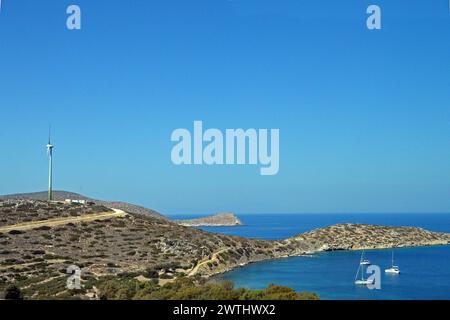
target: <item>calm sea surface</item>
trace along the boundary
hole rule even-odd
[[[391,250],[374,250],[366,251],[366,257],[374,264],[379,265],[382,270],[381,290],[371,290],[353,285],[361,253],[357,251],[341,251],[315,254],[311,257],[296,257],[255,263],[232,271],[220,276],[221,278],[234,281],[236,286],[257,289],[263,288],[272,283],[289,286],[299,291],[310,291],[319,294],[322,299],[450,299],[450,246],[394,249],[396,262],[401,269],[401,275],[386,275],[383,270],[391,265]],[[245,225],[234,227],[202,227],[201,229],[212,232],[262,239],[284,239],[306,231],[339,223],[365,223],[398,226],[417,226],[433,231],[450,232],[450,214],[354,214],[350,215],[338,214],[275,214],[247,215],[238,215]],[[200,216],[186,215],[176,215],[173,219],[186,219]]]

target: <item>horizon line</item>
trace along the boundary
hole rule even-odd
[[[272,215],[276,214],[283,215],[324,215],[329,214],[338,215],[364,215],[387,214],[393,214],[397,215],[408,214],[450,214],[450,211],[432,211],[428,212],[420,211],[388,211],[384,210],[379,212],[375,211],[351,211],[347,212],[337,211],[316,211],[282,212],[238,212],[231,210],[215,210],[209,213],[202,212],[190,213],[167,213],[163,210],[156,209],[140,203],[131,202],[124,200],[112,199],[114,200],[96,199],[76,192],[61,190],[54,190],[53,193],[61,192],[74,194],[94,200],[109,202],[123,202],[139,206],[156,211],[165,216],[179,216],[183,215],[188,216],[209,216],[224,212],[230,212],[234,214],[247,215]],[[3,197],[42,193],[47,193],[47,191],[33,191],[31,192],[20,192],[16,193],[0,194],[0,197]]]

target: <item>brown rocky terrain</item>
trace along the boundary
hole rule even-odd
[[[209,233],[194,228],[182,226],[175,222],[154,215],[119,211],[115,207],[113,212],[102,203],[72,204],[21,199],[0,200],[0,289],[12,283],[19,285],[30,298],[44,294],[57,295],[65,292],[66,268],[71,265],[78,265],[83,271],[83,281],[91,282],[100,277],[110,275],[125,275],[144,280],[153,279],[161,284],[181,276],[211,276],[252,262],[298,255],[326,250],[349,250],[450,244],[450,234],[431,232],[419,228],[348,224],[343,224],[315,230],[281,241],[266,241]],[[15,227],[25,224],[25,228],[16,231]],[[40,221],[44,223],[35,228],[33,224]],[[57,219],[59,224],[51,223]],[[98,220],[95,215],[102,215]]]
[[[450,233],[431,232],[418,227],[392,227],[376,225],[354,224],[349,223],[347,224],[341,224],[314,230],[289,239],[289,241],[306,241],[310,242],[313,241],[319,246],[321,250],[351,250],[374,249],[423,246],[436,245],[444,245],[450,243]]]
[[[110,208],[114,208],[123,210],[130,213],[148,215],[153,217],[167,220],[167,218],[158,212],[144,207],[124,202],[116,201],[108,201],[93,199],[76,193],[64,191],[53,191],[53,199],[57,201],[63,201],[67,199],[76,200],[85,200],[90,202],[94,202],[98,205],[102,205]],[[34,200],[46,201],[48,196],[47,192],[46,191],[40,192],[18,194],[6,195],[0,196],[0,200],[21,200],[25,199]]]
[[[54,218],[81,217],[81,216],[103,212],[111,212],[111,209],[101,205],[93,205],[86,207],[85,206],[62,203],[57,206],[47,202],[38,202],[26,199],[21,201],[15,200],[6,200],[4,201],[0,200],[0,227],[4,226],[30,222],[48,220]]]
[[[90,216],[104,211],[104,207],[93,204],[84,205],[28,200],[0,200],[0,216],[13,216],[2,227],[10,230],[3,233],[0,226],[0,287],[14,282],[34,294],[39,294],[39,288],[44,284],[47,291],[50,282],[54,283],[58,290],[65,291],[66,268],[71,265],[76,265],[83,269],[83,279],[94,279],[101,276],[131,274],[144,279],[156,278],[162,283],[183,275],[204,274],[203,269],[220,271],[223,265],[236,265],[266,258],[270,256],[287,255],[287,249],[275,243],[209,233],[187,227],[181,226],[174,222],[147,215],[133,214],[101,220],[89,220]],[[78,223],[71,223],[54,227],[51,222],[55,219],[54,212],[63,212],[72,210],[71,206],[77,207]],[[31,213],[49,211],[49,217],[40,216],[47,225],[25,230],[17,230],[13,226],[21,226],[25,223],[36,223],[27,219]],[[22,212],[23,204],[27,204],[27,210]],[[215,253],[221,253],[217,260]],[[66,219],[74,218],[69,215]]]

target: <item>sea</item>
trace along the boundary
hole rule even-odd
[[[356,286],[354,282],[361,256],[361,251],[341,251],[317,253],[310,256],[286,258],[253,263],[218,276],[219,279],[232,280],[236,286],[254,289],[261,289],[273,284],[288,286],[298,291],[305,291],[317,293],[321,299],[334,300],[450,300],[450,246],[441,246],[372,250],[365,251],[365,258],[381,269],[380,289],[370,289],[365,286]],[[358,223],[397,226],[411,226],[420,227],[431,231],[450,232],[450,214],[405,214],[237,214],[238,218],[243,222],[244,226],[222,227],[198,227],[206,231],[259,239],[274,240],[284,239],[314,229],[328,226],[339,223]],[[394,252],[395,264],[401,268],[401,274],[397,275],[385,274],[384,270],[391,266],[392,251]],[[189,219],[202,217],[198,215],[172,215],[172,219]]]

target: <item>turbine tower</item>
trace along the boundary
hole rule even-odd
[[[54,147],[51,143],[51,128],[49,128],[49,135],[47,147],[47,151],[49,158],[49,172],[48,191],[48,201],[52,201],[53,200],[52,187],[52,151]]]

